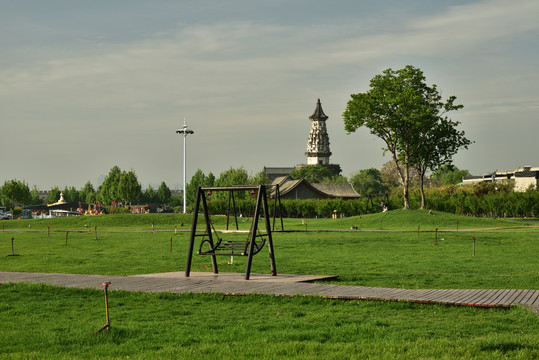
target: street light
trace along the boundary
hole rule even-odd
[[[183,135],[184,140],[183,145],[183,213],[186,213],[186,138],[188,134],[194,134],[194,131],[187,128],[186,122],[184,118],[184,122],[183,127],[177,130],[176,133]]]

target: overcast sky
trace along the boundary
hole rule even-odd
[[[216,175],[225,170],[242,166],[252,175],[262,170],[264,166],[293,166],[304,162],[311,116],[319,97],[326,115],[333,163],[341,164],[345,177],[358,170],[372,167],[379,168],[390,158],[381,156],[383,143],[364,129],[347,135],[341,118],[351,94],[368,91],[370,79],[384,70],[412,65],[424,71],[428,84],[437,84],[445,99],[453,94],[465,108],[450,115],[475,143],[454,158],[455,165],[477,176],[497,170],[511,170],[524,165],[539,166],[539,0],[464,1],[458,0],[330,1],[308,0],[229,0],[225,1],[109,0],[0,0],[0,183],[15,178],[44,189],[64,185],[81,187],[89,180],[95,185],[114,166],[135,171],[143,186],[165,182],[172,188],[182,186],[183,139],[174,132],[186,121],[195,134],[187,138],[187,181],[197,169]]]

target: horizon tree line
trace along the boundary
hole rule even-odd
[[[143,191],[134,170],[125,171],[114,165],[110,170],[103,183],[95,189],[94,185],[89,181],[79,190],[73,186],[54,186],[48,191],[45,201],[40,196],[36,185],[31,189],[24,180],[20,181],[16,179],[8,180],[0,187],[0,202],[7,208],[42,205],[46,203],[50,204],[59,201],[61,191],[66,201],[75,203],[79,202],[87,204],[99,203],[109,205],[113,202],[117,204],[157,204],[173,206],[180,206],[183,201],[182,195],[172,195],[172,191],[163,180],[157,190],[150,185]],[[361,196],[387,192],[396,187],[402,186],[394,164],[391,160],[384,164],[380,170],[374,168],[364,169],[354,172],[349,179],[341,175],[335,177],[326,169],[321,166],[308,166],[290,174],[293,179],[303,178],[312,183],[350,183]],[[250,176],[243,167],[235,169],[231,168],[220,173],[218,178],[211,171],[207,175],[198,168],[187,185],[187,203],[192,204],[198,186],[219,186],[265,184],[268,180],[262,171]],[[431,181],[435,186],[455,184],[461,181],[462,176],[470,175],[469,170],[460,170],[454,165],[446,164],[432,174]],[[419,185],[418,174],[411,171],[410,176],[411,185]]]

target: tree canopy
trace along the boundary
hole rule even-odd
[[[296,180],[304,178],[308,183],[322,183],[325,179],[333,177],[333,174],[328,168],[321,165],[309,165],[297,170],[292,171],[290,174],[291,177]]]
[[[90,204],[96,201],[96,193],[94,188],[90,181],[88,181],[80,191],[79,194],[80,200],[84,203]]]
[[[118,187],[119,196],[122,201],[131,203],[136,201],[140,195],[141,191],[141,186],[135,173],[133,169],[127,172],[123,171],[121,174]]]
[[[61,192],[58,186],[53,186],[49,191],[47,195],[47,203],[52,204],[58,202],[60,198],[60,194]]]
[[[141,186],[134,171],[134,170],[127,172],[121,170],[118,166],[114,166],[109,172],[104,181],[98,189],[97,194],[97,200],[105,204],[110,204],[113,202],[133,202],[137,200],[141,193]]]
[[[445,164],[432,173],[432,179],[444,185],[454,185],[462,182],[462,178],[465,176],[471,176],[470,172],[467,170],[461,170],[457,167],[452,164]]]
[[[385,193],[388,189],[383,183],[381,173],[378,169],[371,168],[369,169],[363,169],[352,175],[350,181],[355,190],[362,196],[366,197],[373,194]]]
[[[20,181],[16,179],[6,180],[3,185],[0,189],[0,199],[4,206],[13,208],[17,205],[22,205],[28,202],[31,198],[31,194],[28,186],[25,181]]]
[[[409,65],[402,69],[395,71],[390,68],[375,76],[370,82],[370,89],[364,93],[352,94],[343,116],[345,129],[349,134],[364,126],[368,128],[372,134],[382,139],[385,143],[384,152],[389,152],[396,166],[403,187],[404,209],[410,208],[409,197],[409,173],[411,168],[425,169],[438,167],[450,160],[460,147],[466,147],[470,142],[464,137],[464,133],[454,129],[460,123],[449,120],[445,113],[459,109],[463,106],[455,104],[456,96],[451,96],[444,102],[435,85],[427,86],[422,70]]]
[[[162,182],[157,190],[157,199],[158,197],[160,203],[163,204],[168,204],[171,198],[172,194],[170,189],[163,180]]]

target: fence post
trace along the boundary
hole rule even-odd
[[[472,256],[475,257],[475,245],[476,237],[472,237],[473,243],[473,252]]]

